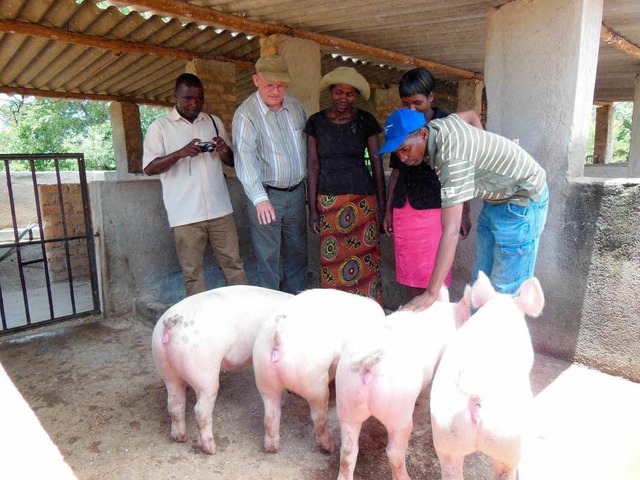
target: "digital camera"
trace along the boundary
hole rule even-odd
[[[212,142],[199,142],[195,144],[200,148],[201,152],[214,152],[216,149],[215,144]]]

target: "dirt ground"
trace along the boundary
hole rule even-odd
[[[222,374],[220,392],[214,413],[214,434],[219,453],[212,456],[201,453],[197,447],[192,394],[188,399],[188,443],[172,443],[169,434],[170,424],[165,402],[166,393],[153,364],[150,345],[152,324],[128,317],[76,321],[41,333],[0,338],[0,361],[80,480],[124,479],[237,480],[329,480],[337,478],[340,454],[324,454],[315,445],[308,406],[300,397],[286,394],[283,403],[281,450],[276,455],[262,452],[262,403],[254,383],[252,369]],[[520,480],[638,480],[640,476],[640,422],[636,407],[640,404],[640,385],[539,355],[532,376],[536,400],[536,431],[526,452]],[[432,445],[427,394],[422,394],[416,406],[415,425],[409,448],[408,469],[413,479],[440,479],[439,465]],[[385,454],[386,432],[376,420],[370,419],[362,430],[356,476],[358,480],[390,479],[390,471]],[[473,455],[465,463],[465,479],[480,480],[493,478],[490,462],[482,455]],[[340,437],[332,397],[329,427],[335,439]]]
[[[201,453],[196,446],[197,435],[193,412],[194,396],[190,395],[188,401],[188,443],[172,443],[169,436],[170,423],[165,404],[165,389],[155,370],[150,349],[151,326],[126,317],[100,322],[87,322],[34,336],[24,337],[0,344],[0,361],[80,480],[107,479],[237,479],[276,480],[292,479],[323,480],[336,478],[340,454],[325,454],[316,447],[307,403],[297,396],[284,394],[281,449],[276,455],[262,452],[262,402],[255,386],[251,368],[240,372],[224,373],[214,414],[214,435],[219,452],[212,456]],[[361,453],[356,471],[357,479],[391,478],[385,454],[386,432],[376,420],[366,423],[361,439]],[[432,448],[429,422],[422,418],[416,422],[411,443],[408,467],[414,478],[436,478],[440,471]],[[336,440],[340,437],[332,398],[331,431]],[[417,409],[426,409],[425,398],[420,398]]]

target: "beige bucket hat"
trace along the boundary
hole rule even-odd
[[[370,98],[370,87],[366,79],[353,68],[349,67],[339,67],[323,76],[320,82],[320,89],[322,90],[328,88],[332,85],[343,84],[349,85],[357,89],[362,96],[367,100]]]
[[[287,66],[282,57],[275,55],[267,55],[258,59],[255,65],[256,71],[257,73],[261,73],[266,80],[270,82],[277,82],[290,83],[291,78],[288,72]]]

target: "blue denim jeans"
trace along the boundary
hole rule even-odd
[[[305,289],[308,260],[307,229],[306,200],[304,182],[299,187],[290,192],[279,191],[271,189],[267,191],[270,201],[275,210],[276,220],[269,224],[263,225],[259,224],[255,207],[250,201],[248,205],[248,212],[251,235],[257,262],[257,267],[260,286],[276,290],[281,289],[286,292],[295,294]],[[282,257],[282,285],[280,279],[280,261]]]
[[[473,282],[476,278],[480,270],[485,272],[498,292],[512,294],[516,293],[522,283],[533,276],[534,272],[539,242],[546,221],[549,197],[549,192],[546,186],[538,202],[530,201],[527,207],[507,203],[494,205],[485,201],[482,210],[478,219],[475,260],[473,272]]]

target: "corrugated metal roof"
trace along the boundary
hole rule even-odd
[[[163,0],[138,2],[137,11],[126,12],[113,6],[100,8],[91,0],[0,0],[0,91],[27,92],[33,91],[67,93],[104,98],[127,98],[140,102],[172,102],[173,83],[191,57],[223,59],[237,63],[239,100],[254,88],[250,80],[251,66],[260,55],[258,36],[219,28],[192,16],[191,11],[205,6],[234,16],[239,20],[248,20],[276,27],[327,35],[472,72],[483,73],[486,13],[488,9],[508,3],[500,0],[394,0],[392,9],[388,0],[280,0],[206,0],[186,2]],[[640,70],[640,60],[601,42],[596,88],[596,100],[633,100],[634,77]],[[323,73],[344,62],[355,67],[371,82],[380,84],[397,82],[408,65],[324,44]],[[605,0],[603,24],[636,45],[640,45],[640,6],[636,0]],[[171,18],[149,13],[150,5],[158,11],[163,9],[178,12]],[[440,80],[458,80],[454,74],[435,73]]]

